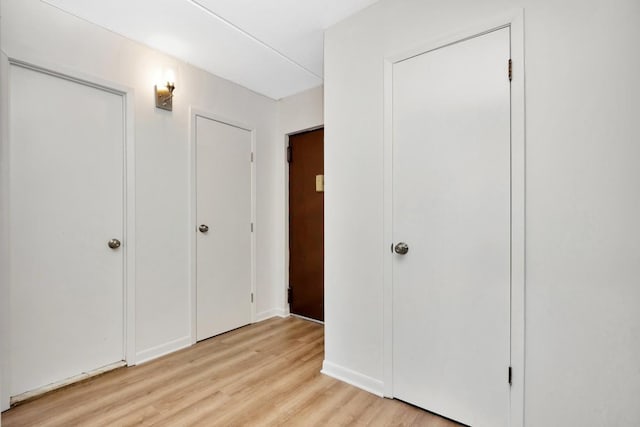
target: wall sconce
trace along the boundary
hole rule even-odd
[[[173,82],[167,81],[166,85],[154,85],[155,93],[156,107],[162,109],[169,111],[172,111],[173,97],[173,93],[175,89],[175,85]]]

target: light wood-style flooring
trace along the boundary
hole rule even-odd
[[[50,393],[2,413],[2,426],[127,426],[150,425],[173,426],[362,426],[415,426],[448,427],[457,424],[401,402],[378,397],[320,373],[324,350],[324,329],[322,325],[295,318],[276,318],[242,328],[199,343],[189,348],[139,366],[119,369]]]

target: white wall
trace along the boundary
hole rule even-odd
[[[284,135],[296,133],[305,130],[318,127],[324,124],[324,105],[323,101],[324,93],[324,87],[320,86],[280,100],[278,103],[279,121],[279,135]]]
[[[480,2],[469,0],[384,0],[328,30],[325,39],[325,170],[326,174],[325,221],[326,363],[343,370],[366,385],[383,382],[382,315],[383,298],[382,263],[388,247],[382,236],[383,220],[383,57],[470,27],[520,6],[525,8],[526,108],[527,131],[526,190],[526,336],[525,420],[527,426],[624,426],[640,424],[640,238],[640,167],[640,79],[640,2],[634,0],[599,1],[595,0],[488,0]]]
[[[277,102],[262,96],[60,11],[37,0],[2,0],[2,49],[8,56],[44,64],[58,64],[66,68],[135,89],[136,197],[136,351],[138,360],[149,358],[188,344],[190,331],[189,300],[189,176],[189,106],[193,105],[212,113],[256,127],[257,213],[257,273],[256,312],[268,312],[273,309],[277,294],[274,289],[282,284],[280,266],[273,261],[272,231],[282,228],[281,218],[276,216],[281,209],[273,195],[281,191],[281,172],[275,173],[276,166],[281,167],[281,147],[274,145],[278,135]],[[154,108],[153,85],[160,68],[168,66],[176,70],[176,87],[173,113]]]

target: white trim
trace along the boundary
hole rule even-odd
[[[197,221],[196,154],[195,142],[196,142],[195,109],[190,105],[189,112],[189,121],[188,125],[189,137],[188,151],[189,161],[189,187],[190,191],[189,214],[189,220],[187,223],[187,231],[189,238],[189,311],[190,333],[190,342],[193,346],[197,341],[197,265],[196,261],[197,249],[197,237],[196,233]]]
[[[299,130],[292,131],[285,134],[287,138],[287,146],[288,144],[288,138],[292,136],[298,135],[304,133],[315,131],[315,130],[324,129],[325,125],[323,124],[320,124]]]
[[[282,284],[283,288],[282,305],[287,315],[290,315],[290,307],[288,299],[288,291],[290,284],[290,279],[289,275],[290,267],[290,256],[289,237],[290,239],[289,228],[290,224],[289,219],[289,172],[288,151],[290,134],[285,134],[284,137],[283,163],[284,175],[284,189],[283,193],[284,197],[283,223],[284,239],[283,244],[284,260],[284,267],[283,271],[284,281]]]
[[[125,328],[124,332],[125,338],[125,352],[124,357],[128,366],[136,365],[136,302],[135,298],[136,292],[136,209],[135,178],[136,174],[135,159],[135,96],[133,88],[126,88],[124,96],[125,100],[125,118],[124,181],[124,205],[125,209],[124,216],[124,242],[123,246],[124,252],[124,292]]]
[[[383,235],[384,239],[383,290],[383,384],[381,389],[385,397],[393,397],[393,326],[392,321],[393,299],[392,257],[389,248],[393,240],[392,229],[393,220],[392,215],[393,119],[392,99],[393,75],[393,64],[423,53],[490,32],[500,28],[510,27],[511,58],[513,65],[513,79],[511,83],[511,162],[512,178],[511,229],[511,365],[513,370],[512,385],[510,389],[510,426],[524,426],[525,313],[525,87],[524,46],[524,10],[518,9],[511,13],[480,23],[469,29],[431,41],[400,53],[388,56],[384,60],[384,133],[383,156],[384,160],[383,209]]]
[[[135,114],[134,89],[129,87],[69,68],[59,64],[43,61],[27,56],[21,56],[21,58],[7,57],[7,72],[10,65],[28,69],[108,92],[122,97],[123,103],[125,128],[123,137],[124,141],[123,154],[123,264],[123,358],[127,365],[135,365],[135,245]],[[9,390],[9,378],[3,371],[3,390]],[[2,140],[8,155],[10,142],[7,137]],[[2,354],[6,359],[6,370],[10,371],[8,354]],[[2,408],[10,397],[2,395]],[[7,328],[8,334],[1,339],[9,340],[10,329]],[[8,76],[2,76],[8,86]],[[8,198],[8,189],[2,196]],[[8,290],[9,283],[4,284]]]
[[[70,68],[40,61],[28,61],[13,57],[9,57],[9,64],[41,73],[73,82],[120,96],[124,96],[129,92],[133,92],[132,88],[127,87],[84,73],[76,71]]]
[[[251,132],[251,151],[252,155],[251,168],[251,221],[253,225],[251,236],[251,292],[253,296],[251,304],[251,323],[255,323],[257,300],[257,247],[256,238],[259,227],[257,223],[257,183],[256,164],[257,160],[256,137],[256,129],[252,126],[246,126],[243,128]]]
[[[197,227],[197,185],[196,152],[196,130],[195,121],[198,116],[242,129],[251,133],[251,151],[253,155],[253,162],[251,162],[251,221],[253,225],[253,231],[251,235],[251,291],[254,297],[251,307],[251,324],[256,322],[256,305],[258,296],[256,292],[256,237],[258,226],[256,219],[256,163],[257,159],[256,146],[256,131],[255,127],[221,116],[200,108],[189,106],[189,153],[190,163],[189,167],[190,209],[190,221],[188,222],[190,275],[189,276],[189,294],[190,342],[195,345],[197,338],[197,279],[196,275],[197,249],[196,231]]]
[[[279,309],[275,308],[277,309],[272,309],[261,312],[256,314],[254,323],[260,322],[268,319],[276,317],[283,318],[289,317],[289,315],[285,310]]]
[[[511,149],[512,185],[511,218],[512,231],[511,276],[511,364],[513,371],[511,391],[511,404],[510,425],[515,426],[524,426],[525,366],[525,307],[526,279],[525,273],[526,267],[526,186],[526,117],[525,102],[526,98],[525,69],[524,34],[524,10],[520,9],[511,21],[511,56],[513,67],[513,77],[511,83],[511,130],[512,134]]]
[[[290,316],[293,317],[307,321],[319,324],[324,325],[324,321],[322,321],[312,318],[296,314],[291,313]]]
[[[4,52],[0,52],[0,93],[5,94],[0,97],[0,140],[0,412],[10,408],[9,384],[10,372],[9,362],[10,354],[8,335],[10,330],[9,323],[9,245],[8,241],[9,231],[9,206],[8,202],[9,190],[9,153],[8,124],[8,80],[9,63],[8,58]]]
[[[326,360],[324,360],[321,372],[323,374],[344,382],[381,397],[383,396],[383,382],[352,370],[338,365]]]
[[[89,372],[82,373],[55,383],[49,384],[34,390],[28,391],[18,395],[11,397],[10,401],[11,405],[14,405],[44,394],[86,379],[94,377],[119,368],[127,366],[125,361],[119,361],[93,370]]]
[[[186,336],[151,348],[137,352],[136,356],[137,364],[139,365],[150,361],[174,352],[191,346],[191,336]]]
[[[393,167],[393,110],[392,95],[393,81],[392,77],[393,63],[389,60],[385,60],[384,64],[383,109],[383,240],[385,253],[383,257],[383,367],[384,397],[393,398],[393,342],[392,338],[393,330],[393,259],[387,251],[393,241],[392,213],[393,209],[392,186]]]

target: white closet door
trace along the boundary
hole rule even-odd
[[[508,370],[510,359],[510,85],[508,77],[509,29],[505,28],[417,56],[393,65],[393,243],[405,242],[409,248],[406,254],[393,253],[393,396],[447,417],[475,426],[504,426],[508,425],[509,397]]]
[[[249,324],[251,320],[251,139],[251,131],[196,115],[197,219],[197,283],[196,287],[197,311],[197,341]]]
[[[10,394],[14,396],[123,360],[123,248],[108,248],[108,240],[123,238],[123,175],[124,113],[123,96],[55,76],[14,65],[10,67],[10,319]]]

